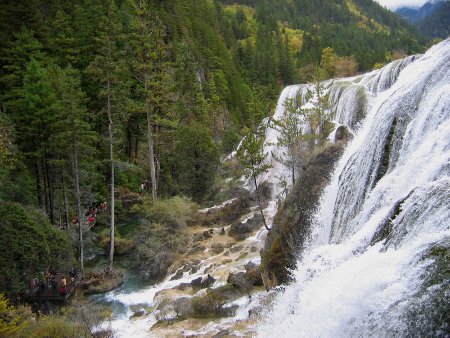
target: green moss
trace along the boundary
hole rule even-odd
[[[194,317],[220,317],[221,315],[223,304],[224,306],[226,302],[226,298],[220,293],[215,290],[208,289],[206,295],[194,297],[192,301],[192,306],[194,313]]]
[[[117,288],[123,284],[123,273],[119,271],[114,270],[108,273],[102,272],[98,273],[94,273],[85,276],[80,284],[81,288],[84,290],[85,294],[94,294],[105,293],[113,290]]]
[[[430,256],[437,256],[443,258],[448,259],[450,256],[449,248],[444,247],[440,246],[435,246],[431,249],[430,254]]]
[[[429,267],[425,277],[425,281],[424,283],[425,287],[430,287],[434,285],[440,285],[446,281],[450,280],[450,247],[448,242],[446,247],[444,242],[443,244],[436,245],[431,248],[427,255],[424,256],[424,259],[433,259],[433,264]]]

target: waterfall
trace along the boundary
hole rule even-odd
[[[276,160],[276,157],[281,157],[285,149],[277,145],[277,141],[279,133],[276,129],[269,125],[266,130],[264,152],[267,156],[266,160],[271,166],[270,170],[266,173],[258,178],[259,182],[268,182],[272,184],[274,188],[274,196],[276,196],[279,191],[278,186],[280,176],[287,180],[290,179],[290,170],[283,165],[283,164]],[[284,88],[278,100],[275,113],[272,117],[273,119],[278,120],[286,114],[285,104],[286,100],[291,99],[296,100],[298,96],[303,99],[305,97],[307,86],[303,85],[294,85]],[[267,119],[262,123],[267,125]]]
[[[309,245],[298,260],[297,269],[291,273],[296,281],[282,289],[257,330],[262,337],[374,337],[447,336],[450,332],[450,293],[449,260],[450,238],[450,39],[431,48],[425,55],[395,61],[382,69],[362,76],[334,81],[329,85],[330,97],[336,112],[336,123],[345,124],[354,130],[356,136],[349,145],[333,173],[329,186],[324,190],[315,219],[315,226]]]

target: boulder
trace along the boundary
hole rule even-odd
[[[191,287],[194,289],[201,289],[202,277],[198,277],[198,278],[192,280],[191,283]]]
[[[164,322],[164,321],[171,322],[177,319],[189,318],[193,316],[194,312],[192,306],[192,298],[188,297],[182,297],[172,300],[165,300],[160,303],[159,304],[155,312],[155,316],[159,321]]]
[[[248,293],[252,290],[252,285],[250,281],[246,278],[245,273],[246,272],[241,272],[234,274],[235,273],[230,273],[228,277],[227,282],[231,284],[242,292],[244,293]]]
[[[254,286],[262,286],[264,285],[263,280],[259,266],[257,266],[253,268],[246,271],[245,274],[245,278]]]
[[[213,278],[209,273],[207,276],[207,277],[202,280],[201,284],[201,288],[207,288],[213,285],[216,280],[217,279]]]
[[[348,127],[344,125],[340,125],[336,130],[335,135],[335,142],[342,142],[346,143],[353,139],[353,135],[350,131]]]
[[[241,221],[237,223],[233,223],[230,227],[228,234],[229,236],[233,237],[238,240],[242,240],[242,237],[245,238],[250,234],[259,229],[263,226],[262,218],[259,212],[253,212],[252,214],[247,216]]]
[[[212,337],[215,338],[221,338],[229,336],[230,332],[229,330],[222,330],[220,331]]]
[[[217,279],[213,278],[209,273],[205,278],[199,277],[193,280],[192,280],[190,284],[193,289],[197,290],[207,288],[213,285],[216,280]]]
[[[183,276],[183,270],[181,269],[180,268],[170,280],[172,281],[173,280],[177,280],[182,278]]]
[[[257,268],[257,265],[254,263],[250,261],[248,263],[244,265],[244,267],[246,270],[247,271]]]
[[[143,309],[136,311],[130,316],[130,319],[135,318],[141,317],[144,316],[145,312],[145,310]]]
[[[192,287],[191,283],[182,283],[180,284],[173,289],[184,291],[182,290],[184,290],[188,288],[191,288]]]
[[[231,272],[228,277],[227,282],[231,284],[243,292],[246,293],[250,292],[253,286],[260,286],[264,285],[262,276],[258,266],[252,263],[252,265],[244,272],[240,272],[235,274]]]
[[[243,193],[239,197],[231,199],[219,205],[210,208],[204,209],[199,210],[196,215],[193,223],[200,224],[207,226],[218,224],[225,224],[236,221],[242,214],[248,212],[250,204],[249,201],[249,196],[250,194],[247,190],[243,189]]]

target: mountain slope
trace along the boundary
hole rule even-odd
[[[312,62],[319,62],[324,47],[332,47],[338,56],[347,56],[354,55],[358,62],[360,71],[367,70],[373,67],[376,62],[383,62],[387,53],[394,50],[402,50],[409,54],[418,52],[425,41],[412,26],[408,25],[396,15],[371,0],[340,0],[336,1],[324,0],[317,1],[299,0],[290,1],[286,0],[271,2],[265,0],[257,1],[239,0],[241,1],[222,0],[221,2],[227,6],[234,4],[242,6],[248,6],[255,10],[256,21],[270,27],[274,27],[278,24],[282,29],[289,29],[300,30],[303,34],[301,49],[295,55],[296,61],[303,66]]]
[[[450,1],[445,1],[434,11],[424,19],[418,22],[418,26],[420,31],[424,34],[431,37],[436,37],[445,39],[449,36],[450,32]]]
[[[424,19],[436,11],[442,4],[445,0],[437,0],[433,1],[426,2],[423,6],[416,8],[418,7],[399,7],[395,12],[408,21],[414,23],[420,21]]]
[[[405,19],[417,26],[420,32],[425,35],[434,38],[446,38],[450,32],[450,2],[445,0],[437,0],[428,2],[419,8],[401,7],[395,12]]]

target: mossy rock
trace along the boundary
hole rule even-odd
[[[94,294],[105,293],[113,290],[119,287],[123,284],[123,274],[121,271],[113,270],[109,272],[102,271],[104,272],[94,273],[84,276],[80,283],[80,287],[84,290],[85,294],[89,295]]]
[[[261,253],[261,272],[266,288],[269,289],[281,284],[287,284],[292,280],[288,270],[295,268],[297,257],[297,253],[302,250],[305,239],[309,236],[311,228],[311,217],[315,211],[323,189],[327,185],[330,176],[335,164],[340,157],[343,151],[343,146],[340,142],[337,144],[328,145],[314,155],[298,174],[296,182],[291,191],[279,209],[275,217],[272,230],[268,233],[264,247]]]

